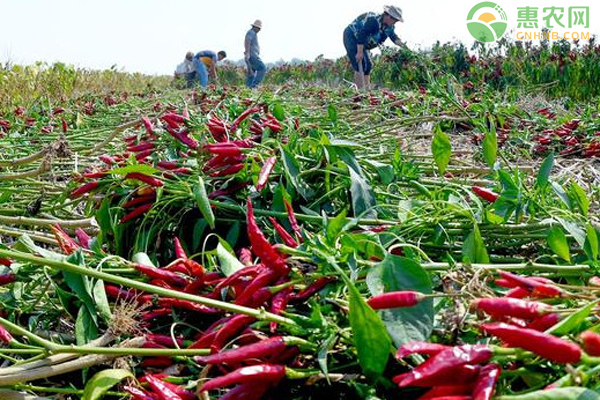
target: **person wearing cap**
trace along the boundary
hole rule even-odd
[[[204,50],[199,52],[193,57],[195,70],[201,87],[205,88],[208,84],[209,78],[216,83],[218,79],[216,71],[216,66],[217,62],[222,60],[227,57],[226,52],[222,50],[217,53],[209,50]]]
[[[394,24],[397,22],[404,22],[402,16],[402,12],[400,8],[395,6],[384,6],[384,12],[380,14],[369,12],[359,15],[344,31],[343,39],[347,54],[349,59],[355,72],[355,83],[359,89],[369,88],[370,82],[370,74],[372,66],[368,51],[383,43],[388,37],[397,45],[402,45],[401,41],[394,31]],[[362,64],[362,73],[360,67]]]
[[[196,72],[195,71],[195,67],[193,62],[193,58],[194,54],[191,52],[187,52],[183,62],[177,65],[176,69],[174,73],[175,80],[177,81],[181,79],[185,79],[186,85],[188,88],[192,87]]]
[[[247,68],[246,73],[246,87],[253,88],[259,85],[263,80],[266,70],[265,64],[263,62],[260,58],[260,50],[257,35],[262,28],[262,21],[257,20],[251,25],[251,29],[246,33],[244,45],[245,50],[244,55]]]

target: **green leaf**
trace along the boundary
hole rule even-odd
[[[434,159],[440,173],[443,174],[445,171],[449,163],[451,155],[451,145],[449,137],[440,129],[438,127],[432,141],[431,148]]]
[[[105,289],[104,282],[101,280],[97,280],[93,287],[93,296],[96,308],[99,314],[103,320],[107,323],[109,323],[112,317],[112,313],[109,304]]]
[[[600,400],[600,394],[589,389],[578,387],[567,387],[563,388],[560,388],[548,390],[541,390],[521,395],[511,395],[494,397],[495,400]]]
[[[146,175],[152,175],[160,172],[159,170],[146,164],[138,164],[134,165],[131,165],[124,167],[114,169],[109,171],[111,174],[124,175],[131,173],[140,173]]]
[[[82,400],[101,400],[109,389],[121,381],[126,378],[133,378],[134,376],[130,371],[122,369],[110,369],[108,370],[104,370],[97,373],[88,381],[84,389]]]
[[[246,266],[240,262],[237,258],[220,243],[216,247],[217,256],[219,260],[222,272],[227,276],[231,276],[236,272],[242,269],[246,268]]]
[[[351,180],[350,192],[354,214],[355,217],[366,218],[377,218],[377,213],[375,209],[376,203],[375,197],[372,188],[365,178],[362,177],[351,168],[349,169]]]
[[[551,153],[545,158],[540,167],[537,177],[536,182],[536,186],[541,189],[545,188],[547,186],[553,165],[554,161],[554,153]]]
[[[432,286],[429,275],[416,261],[408,258],[396,256],[388,253],[383,261],[370,270],[366,279],[369,290],[372,295],[378,295],[386,292],[412,290],[427,294],[432,293]],[[395,345],[399,346],[409,341],[428,341],[432,331],[434,318],[433,299],[427,299],[413,307],[390,309],[380,311],[382,319]]]
[[[381,181],[385,185],[391,183],[394,179],[395,175],[393,166],[389,164],[382,163],[374,160],[365,160],[366,163],[371,165],[376,171]]]
[[[216,229],[215,228],[215,217],[211,206],[209,200],[204,183],[202,177],[198,177],[198,182],[193,188],[193,192],[194,198],[203,216],[212,230]]]
[[[338,119],[337,111],[334,105],[332,104],[328,104],[327,111],[329,120],[334,123],[336,123]]]
[[[337,332],[328,337],[322,344],[319,350],[318,355],[318,362],[320,367],[328,382],[329,382],[328,366],[327,359],[328,354],[330,353],[333,347],[337,340],[338,335]]]
[[[147,254],[143,252],[137,252],[139,253],[135,253],[132,257],[132,262],[145,266],[156,267]]]
[[[566,261],[570,263],[571,261],[569,245],[566,236],[564,232],[561,228],[557,226],[552,228],[549,232],[547,238],[548,244],[551,249],[560,257]]]
[[[295,156],[288,150],[282,147],[281,150],[281,154],[285,173],[288,180],[299,194],[306,200],[310,200],[314,196],[314,192],[303,179],[300,174],[300,166]]]
[[[596,261],[598,257],[598,250],[599,244],[596,230],[589,222],[586,227],[586,240],[584,245],[584,249],[589,259]]]
[[[582,324],[585,320],[591,313],[594,308],[597,304],[598,300],[591,302],[590,303],[576,312],[571,314],[565,319],[561,321],[552,327],[548,332],[558,336],[561,336],[572,333],[576,333],[583,329]]]
[[[360,165],[353,150],[350,148],[344,146],[340,146],[328,145],[326,147],[329,153],[335,155],[345,163],[350,169],[354,170],[357,174],[362,175],[362,170]]]
[[[280,103],[276,103],[273,107],[272,113],[274,117],[281,122],[283,122],[285,119],[285,115],[284,110],[281,104]]]
[[[556,182],[552,181],[550,181],[552,187],[554,191],[562,202],[570,209],[571,207],[571,203],[569,197],[564,189],[561,185]]]
[[[371,379],[375,379],[381,376],[385,369],[388,361],[391,350],[391,340],[382,321],[374,310],[368,306],[358,291],[353,285],[349,285],[349,319],[352,330],[352,337],[357,350],[358,360],[361,367],[365,375]]]
[[[342,231],[347,222],[346,216],[348,211],[344,209],[335,218],[329,219],[326,225],[326,237],[329,243],[335,243],[335,242],[339,235]]]
[[[76,342],[78,346],[82,346],[88,343],[93,339],[97,338],[98,332],[97,326],[94,320],[95,315],[93,316],[90,312],[86,306],[80,306],[78,314],[76,319],[75,328],[75,332]]]
[[[582,188],[574,181],[571,185],[569,192],[572,198],[574,198],[577,205],[582,214],[587,217],[590,204],[589,200],[588,195],[583,188]]]
[[[586,236],[586,230],[578,223],[573,221],[569,221],[562,218],[556,218],[563,227],[577,242],[582,248],[585,244]]]
[[[464,242],[462,251],[463,253],[463,263],[469,264],[478,263],[482,263],[484,264],[489,263],[489,257],[481,236],[479,229],[477,225],[475,225],[473,230],[467,237]]]
[[[482,142],[483,154],[485,160],[488,166],[491,168],[493,167],[496,161],[497,157],[497,149],[498,151],[497,139],[495,129],[486,132],[484,138]]]

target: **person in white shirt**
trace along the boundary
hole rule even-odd
[[[193,86],[195,75],[196,73],[194,63],[194,54],[191,52],[187,52],[184,61],[177,66],[175,71],[174,76],[176,80],[181,79],[185,79],[186,85],[189,88]]]

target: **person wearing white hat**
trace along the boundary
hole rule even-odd
[[[244,45],[245,48],[244,55],[247,68],[246,75],[246,87],[253,88],[262,82],[266,71],[266,66],[260,58],[260,48],[258,42],[257,34],[262,28],[262,20],[257,20],[251,25],[251,29],[246,33]]]
[[[401,41],[394,31],[394,26],[396,22],[403,22],[402,12],[400,8],[395,6],[384,6],[384,12],[380,14],[369,12],[359,15],[344,31],[343,38],[348,57],[355,72],[355,83],[359,89],[368,89],[370,84],[370,74],[372,66],[368,51],[383,43],[388,37],[397,45],[402,45]]]

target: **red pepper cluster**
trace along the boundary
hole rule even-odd
[[[418,366],[411,371],[394,377],[393,381],[400,387],[415,387],[430,388],[420,399],[467,399],[488,400],[492,398],[495,386],[499,378],[501,370],[499,366],[495,364],[481,365],[488,362],[493,354],[492,349],[484,345],[472,345],[448,346],[424,342],[410,342],[401,346],[396,353],[397,359],[402,359],[412,354],[428,355],[429,359]]]
[[[239,398],[258,399],[286,376],[286,366],[294,366],[300,351],[294,342],[277,334],[277,324],[271,322],[270,329],[274,336],[269,337],[253,328],[257,321],[254,317],[240,314],[226,314],[222,311],[191,302],[173,298],[159,297],[133,290],[125,290],[112,285],[105,285],[107,296],[113,299],[125,299],[147,305],[142,318],[148,330],[152,331],[163,324],[163,318],[171,316],[173,312],[200,315],[215,320],[191,341],[159,335],[147,335],[144,347],[160,348],[181,347],[210,349],[212,355],[195,358],[198,363],[217,367],[218,375],[203,384],[201,390],[211,390],[235,386],[223,398]],[[267,239],[256,220],[252,203],[248,199],[247,232],[251,249],[242,249],[240,258],[245,267],[228,276],[206,272],[200,264],[188,257],[180,241],[176,237],[173,242],[176,259],[164,267],[135,264],[134,268],[154,285],[215,299],[219,299],[243,306],[254,308],[264,308],[275,314],[281,314],[291,304],[303,303],[335,279],[328,276],[318,277],[302,288],[296,290],[289,276],[290,268],[284,256]],[[189,398],[193,394],[176,385],[165,382],[165,376],[147,374],[139,381],[145,383],[144,387],[128,387],[127,391],[136,399],[163,399],[164,387],[169,393],[178,395],[169,399]],[[270,219],[288,246],[296,247],[301,234],[290,203],[286,203],[294,233],[290,235],[276,220]],[[143,360],[141,366],[147,368],[156,367],[165,368],[177,362],[169,357],[151,357]],[[235,342],[236,348],[225,349]]]

